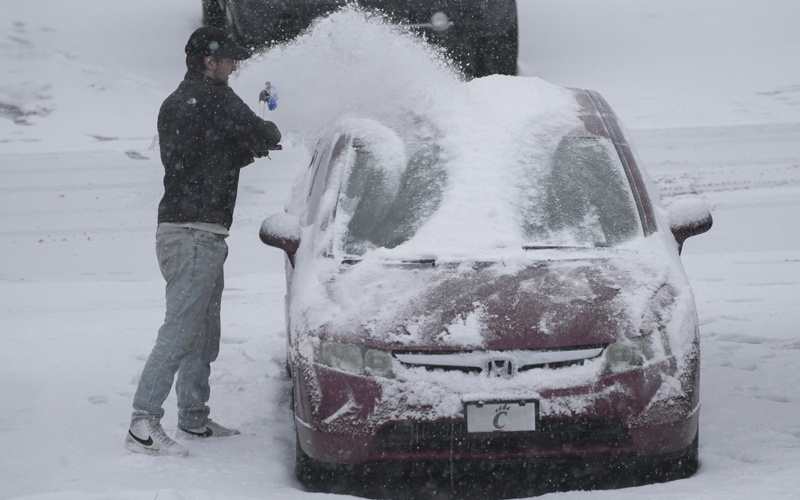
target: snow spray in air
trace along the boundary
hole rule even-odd
[[[281,105],[269,114],[272,120],[279,124],[285,137],[290,135],[303,141],[312,150],[318,136],[340,117],[351,115],[378,118],[399,108],[426,109],[437,95],[447,97],[462,78],[443,52],[406,28],[392,23],[383,15],[363,11],[354,6],[348,6],[326,17],[319,19],[303,34],[293,41],[270,48],[246,61],[233,82],[239,95],[260,95],[267,74],[272,85],[281,88]]]

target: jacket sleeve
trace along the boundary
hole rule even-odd
[[[222,87],[225,94],[225,104],[224,108],[226,130],[230,138],[235,141],[240,149],[250,154],[267,152],[280,142],[281,134],[278,128],[273,122],[265,120],[259,117],[228,87]]]

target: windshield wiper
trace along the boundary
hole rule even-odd
[[[405,260],[401,261],[401,264],[427,265],[433,267],[436,265],[436,260],[431,258],[426,259],[410,260]]]
[[[436,259],[419,259],[417,260],[407,260],[395,261],[395,264],[404,265],[419,265],[429,267],[436,267]],[[347,265],[355,265],[363,260],[359,258],[347,258],[343,259],[341,263]]]
[[[574,245],[570,246],[564,245],[525,245],[521,248],[524,250],[544,250],[555,249],[576,250],[598,248],[604,248],[608,245],[601,243],[596,243],[592,246],[584,246]]]

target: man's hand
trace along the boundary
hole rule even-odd
[[[257,152],[253,152],[254,157],[257,158],[269,157],[269,151],[278,150],[282,150],[282,146],[279,144],[277,144],[268,151]]]

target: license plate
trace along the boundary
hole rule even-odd
[[[465,403],[466,420],[468,433],[528,432],[538,430],[538,400],[533,400],[515,401],[489,401],[469,402]]]

